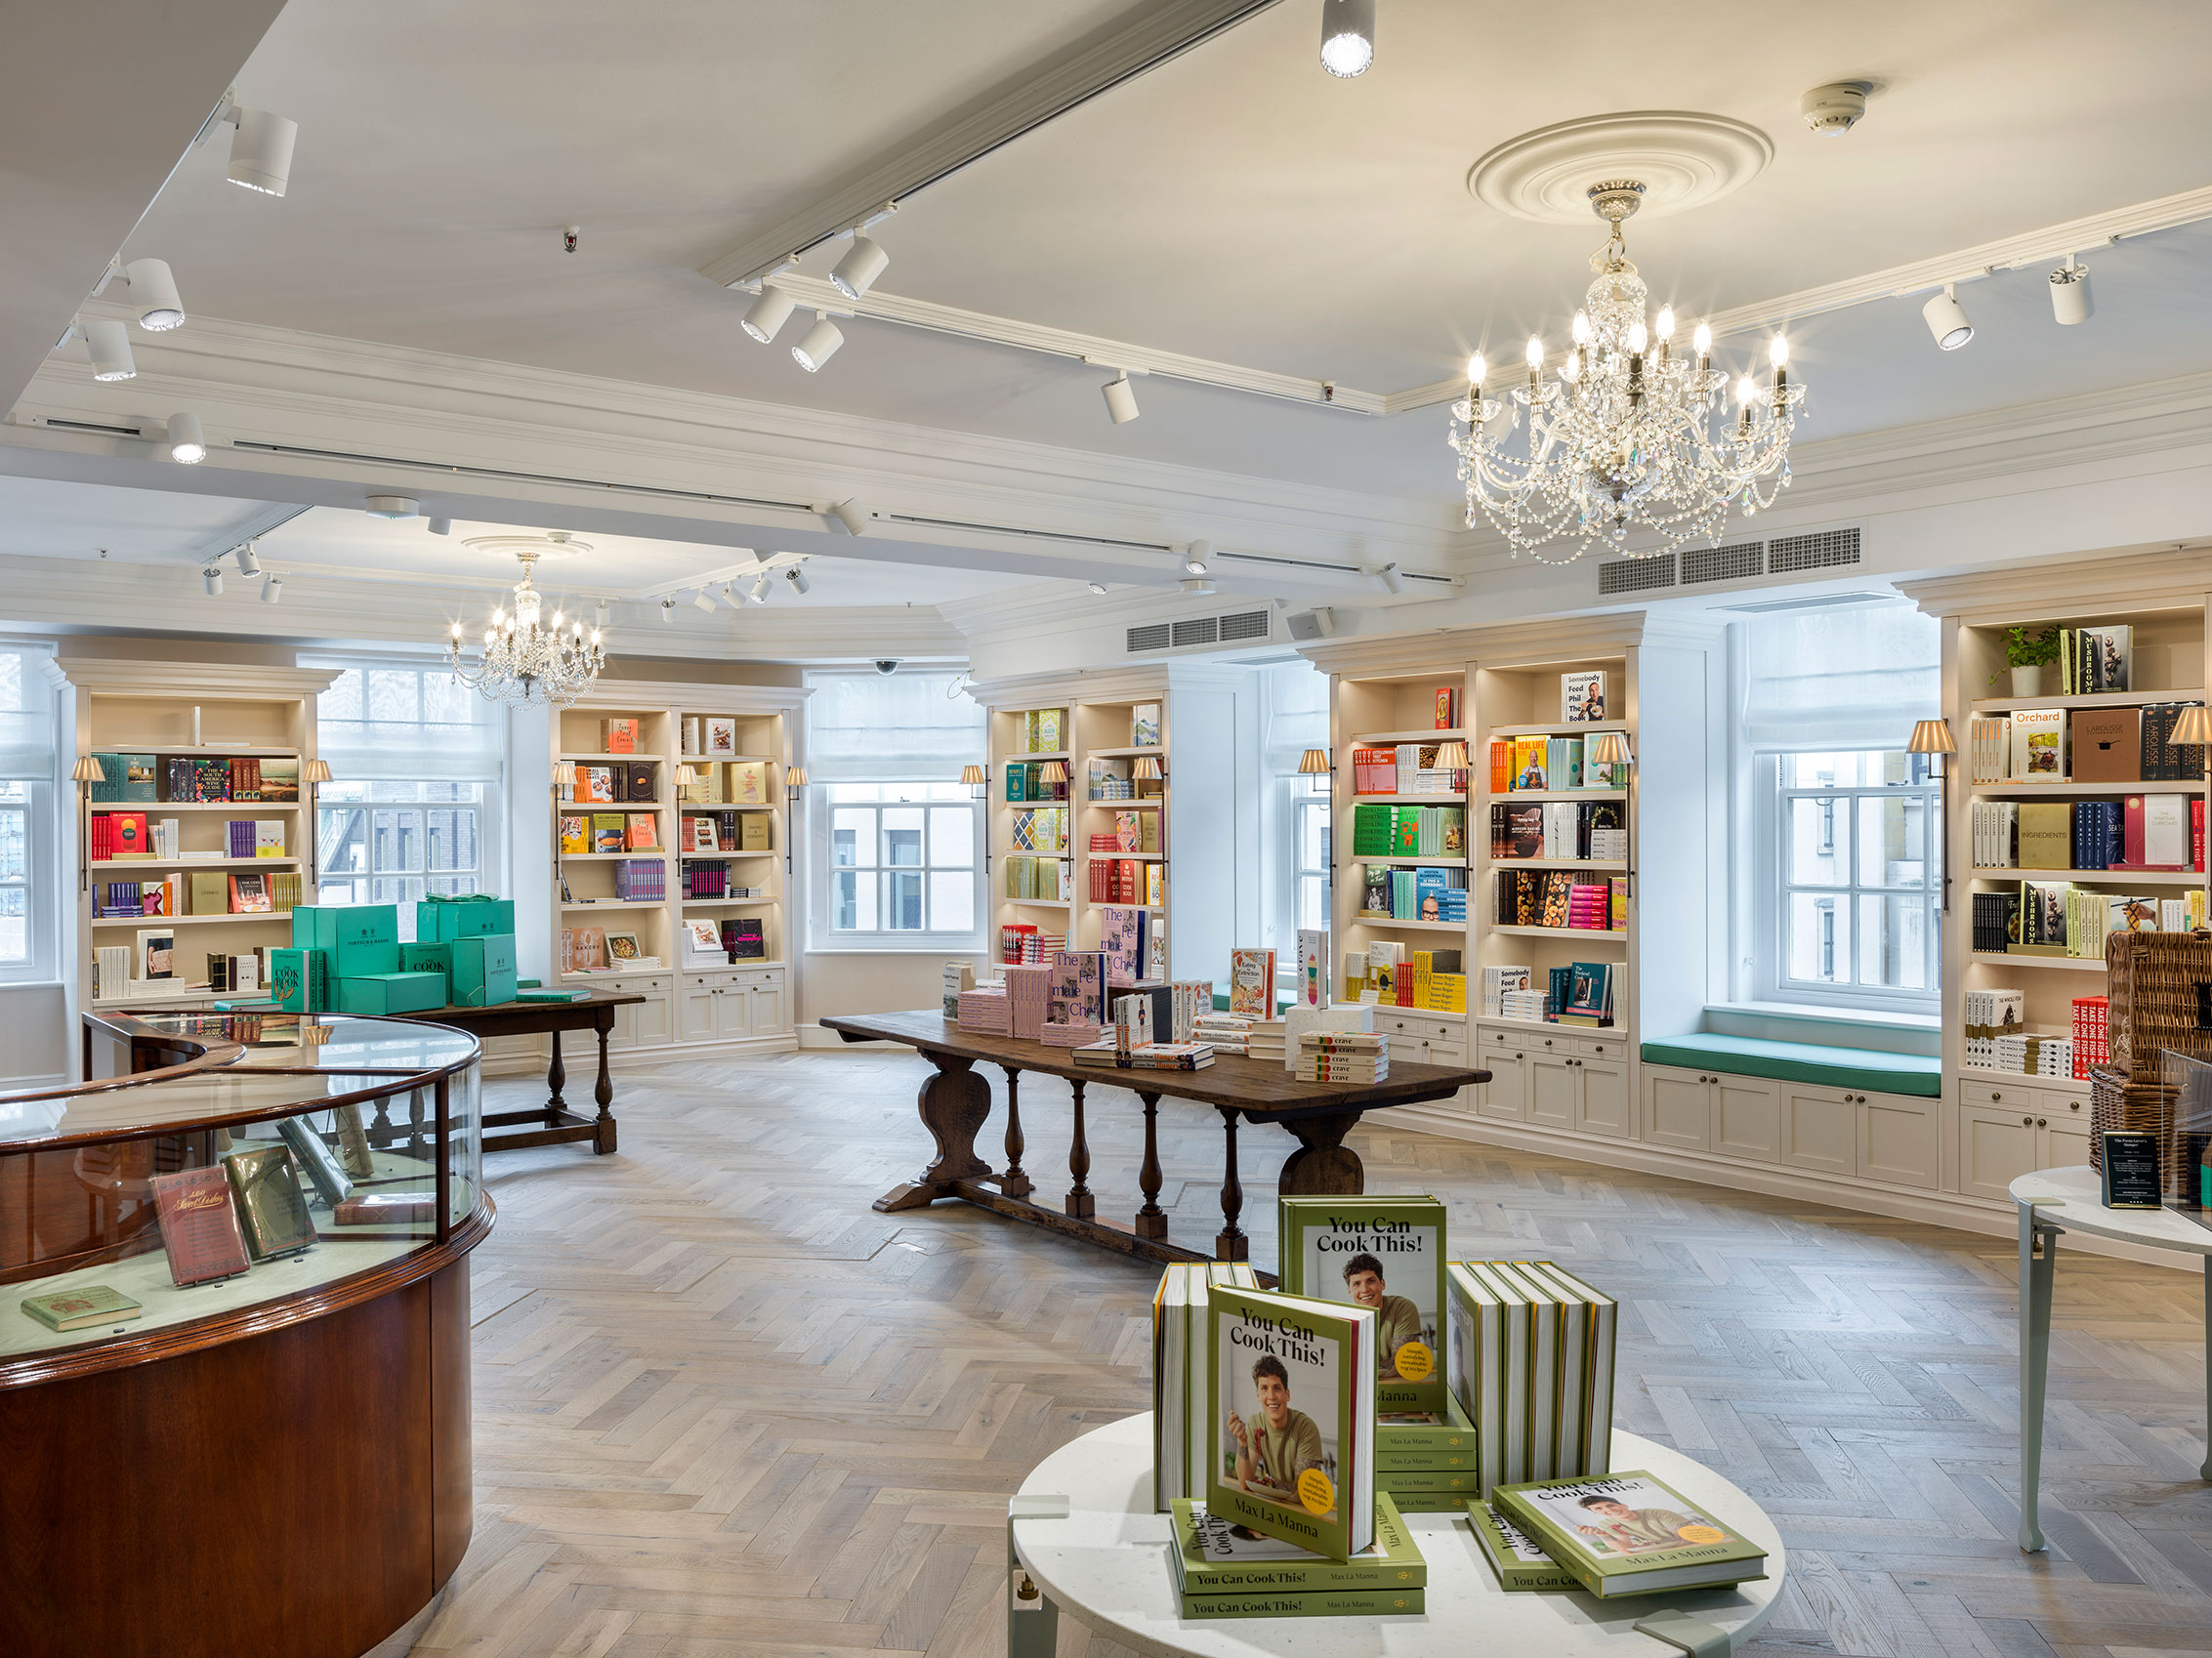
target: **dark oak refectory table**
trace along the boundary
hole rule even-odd
[[[936,1157],[913,1179],[874,1201],[876,1211],[897,1212],[952,1197],[1126,1254],[1161,1262],[1249,1259],[1249,1241],[1238,1225],[1244,1198],[1239,1173],[1238,1123],[1279,1123],[1298,1142],[1281,1167],[1276,1189],[1287,1194],[1357,1194],[1363,1190],[1363,1166],[1343,1139],[1367,1110],[1453,1098],[1460,1089],[1489,1080],[1487,1070],[1393,1062],[1388,1080],[1371,1086],[1303,1082],[1278,1063],[1228,1055],[1197,1071],[1128,1069],[1076,1065],[1069,1050],[1023,1039],[965,1030],[935,1010],[822,1018],[847,1042],[881,1041],[914,1048],[936,1067],[917,1095],[918,1113],[936,1142]],[[1164,1181],[1157,1145],[1157,1106],[1161,1097],[1193,1100],[1218,1110],[1225,1126],[1226,1161],[1221,1195],[1223,1225],[1210,1250],[1195,1250],[1167,1240],[1169,1217],[1156,1200]],[[1087,1180],[1091,1162],[1085,1128],[1085,1087],[1092,1082],[1131,1090],[1143,1104],[1145,1140],[1140,1183],[1145,1201],[1130,1223],[1100,1218]],[[1018,1080],[1023,1071],[1053,1075],[1071,1083],[1070,1188],[1060,1208],[1029,1200],[1035,1184],[1021,1165],[1025,1145],[1020,1112]],[[977,1064],[998,1065],[1007,1078],[1006,1168],[995,1171],[974,1143],[991,1112],[991,1090]]]

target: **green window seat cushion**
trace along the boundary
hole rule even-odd
[[[1823,1087],[1927,1097],[1941,1096],[1941,1067],[1940,1058],[1855,1048],[1788,1042],[1705,1033],[1643,1042],[1641,1052],[1644,1062],[1776,1079]]]

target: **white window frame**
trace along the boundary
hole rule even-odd
[[[810,784],[806,789],[807,841],[813,872],[809,885],[810,953],[884,953],[975,954],[983,950],[986,919],[994,899],[994,873],[985,855],[984,833],[987,802],[973,800],[967,785],[920,781],[885,781],[876,783]],[[927,881],[930,873],[963,867],[973,875],[973,923],[967,930],[835,930],[830,896],[836,874],[853,866],[833,863],[832,825],[836,808],[873,808],[878,814],[878,847],[881,808],[904,804],[929,809],[966,808],[970,821],[970,861],[965,867],[927,862],[932,838],[924,832],[924,864],[911,867]],[[831,800],[838,787],[875,788],[885,797],[872,802]],[[885,871],[889,866],[872,863],[857,867]]]
[[[1753,831],[1756,853],[1752,964],[1754,996],[1760,1001],[1822,1009],[1938,1016],[1941,1007],[1942,849],[1941,795],[1936,777],[1909,785],[1858,785],[1829,789],[1781,786],[1781,767],[1785,754],[1895,751],[1831,744],[1757,751],[1752,757]],[[1858,897],[1922,894],[1927,906],[1925,991],[1787,978],[1789,900],[1797,892],[1832,895],[1847,914],[1838,929],[1836,949],[1851,952]],[[1925,801],[1924,830],[1928,838],[1927,880],[1923,888],[1884,888],[1859,882],[1855,839],[1848,886],[1791,885],[1787,868],[1788,801],[1802,798],[1835,803],[1849,837],[1857,837],[1857,800],[1919,798]]]
[[[0,984],[52,983],[58,978],[57,946],[61,881],[54,784],[41,779],[0,778],[0,786],[21,784],[25,798],[21,803],[0,801],[0,813],[23,813],[24,872],[21,880],[0,880],[0,891],[19,890],[25,891],[25,958],[19,962],[0,961]]]
[[[1318,882],[1320,895],[1319,916],[1314,925],[1323,932],[1333,932],[1333,802],[1328,774],[1292,774],[1289,818],[1292,844],[1286,863],[1291,872],[1291,937],[1294,941],[1297,931],[1307,926],[1304,899],[1309,882]],[[1305,861],[1306,825],[1310,815],[1317,815],[1321,823],[1322,860],[1317,866]]]
[[[481,779],[454,786],[476,789],[477,800],[440,801],[379,799],[378,790],[422,789],[435,785],[423,783],[366,782],[355,786],[369,791],[366,800],[331,799],[332,795],[349,787],[338,781],[320,786],[315,840],[318,866],[315,872],[318,902],[341,903],[351,901],[326,895],[322,860],[331,849],[329,819],[354,810],[370,813],[373,838],[373,814],[380,812],[410,814],[416,819],[423,844],[422,869],[380,872],[372,868],[357,875],[338,872],[332,884],[368,883],[372,895],[355,901],[365,903],[395,902],[406,910],[421,894],[394,897],[373,894],[377,882],[423,883],[425,891],[497,892],[500,884],[497,878],[501,789]],[[434,870],[428,867],[428,814],[442,808],[476,813],[478,861],[472,870]],[[433,883],[448,883],[444,888],[433,888]]]

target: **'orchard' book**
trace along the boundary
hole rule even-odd
[[[1207,1319],[1214,1446],[1207,1459],[1206,1500],[1210,1514],[1346,1563],[1373,1541],[1376,1315],[1371,1309],[1217,1285],[1210,1287]]]
[[[1638,1471],[1599,1479],[1500,1486],[1493,1494],[1494,1509],[1520,1526],[1540,1549],[1597,1597],[1608,1598],[1691,1588],[1720,1587],[1764,1577],[1765,1552],[1648,1473]]]
[[[204,1167],[149,1177],[148,1183],[156,1204],[156,1218],[174,1283],[181,1286],[246,1273],[251,1263],[234,1209],[230,1181],[222,1168]]]
[[[1389,1494],[1377,1492],[1374,1542],[1349,1562],[1338,1562],[1212,1515],[1202,1504],[1177,1498],[1172,1504],[1172,1525],[1180,1591],[1187,1595],[1426,1587],[1426,1563]]]
[[[1430,1197],[1281,1197],[1278,1202],[1280,1286],[1283,1292],[1371,1308],[1375,1313],[1380,1411],[1442,1410],[1445,1383],[1440,1359],[1440,1332],[1445,1298],[1445,1212],[1442,1204]]]

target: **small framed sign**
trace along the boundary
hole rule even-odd
[[[2156,1209],[2161,1207],[2159,1177],[2158,1136],[2150,1132],[2106,1131],[2102,1134],[2103,1206],[2113,1209]]]

